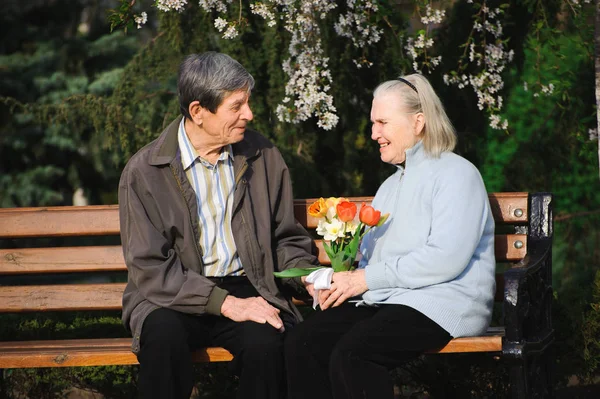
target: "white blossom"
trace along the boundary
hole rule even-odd
[[[199,0],[199,6],[205,10],[207,12],[215,11],[220,13],[224,13],[227,12],[227,4],[231,4],[232,0],[220,1],[222,0]]]
[[[147,22],[147,14],[146,12],[142,12],[139,16],[135,16],[134,19],[134,20],[137,25],[137,29],[141,29],[143,25]]]
[[[504,130],[508,129],[508,120],[502,119],[498,113],[503,107],[503,99],[501,92],[504,86],[502,75],[508,63],[512,62],[515,52],[506,49],[501,20],[503,13],[500,8],[490,8],[484,1],[479,9],[474,7],[475,15],[471,34],[467,43],[468,52],[464,56],[461,62],[461,69],[470,72],[467,74],[463,74],[459,79],[458,74],[446,75],[443,80],[447,84],[455,84],[460,90],[470,86],[476,94],[478,109],[487,111],[489,115],[489,124],[491,128]],[[526,81],[523,88],[527,90]],[[466,3],[473,4],[472,0]]]
[[[219,17],[214,20],[214,25],[216,29],[220,32],[224,31],[226,28],[228,24],[226,20],[220,17]]]
[[[571,3],[572,6],[576,6],[579,7],[583,4],[579,1],[581,0],[566,0]],[[583,3],[585,4],[589,4],[593,1],[591,0],[583,0]]]
[[[234,24],[230,24],[225,31],[223,35],[223,38],[228,39],[232,39],[238,36],[238,30],[237,30],[235,25]]]
[[[157,0],[156,2],[156,6],[159,10],[167,12],[172,10],[181,12],[182,10],[183,12],[184,7],[187,3],[187,0]]]
[[[499,115],[495,114],[491,114],[489,118],[490,122],[490,127],[497,130],[506,130],[508,127],[508,122],[506,119],[502,120],[502,119]]]
[[[317,126],[325,130],[332,129],[340,121],[330,92],[333,81],[321,39],[321,21],[338,9],[337,2],[329,0],[264,0],[238,3],[240,7],[249,6],[252,13],[263,18],[269,28],[279,24],[290,33],[291,39],[287,49],[288,55],[281,67],[287,76],[284,95],[276,109],[276,114],[281,121],[296,123],[316,117]],[[486,1],[480,1],[478,5],[472,5],[475,14],[471,35],[467,41],[464,57],[465,64],[460,64],[458,70],[444,76],[444,84],[456,86],[460,89],[472,88],[477,96],[477,107],[490,115],[490,127],[507,130],[508,123],[497,114],[503,105],[502,90],[504,86],[502,75],[515,53],[507,49],[502,22],[503,9],[495,7],[490,7]],[[376,25],[381,18],[378,7],[379,2],[371,0],[346,0],[345,7],[334,17],[330,17],[334,22],[333,28],[338,36],[349,40],[356,49],[364,49],[380,41],[383,34],[382,26]],[[425,27],[406,39],[404,49],[415,72],[430,72],[441,65],[442,57],[434,51],[435,29],[444,22],[446,10],[432,6],[443,2],[421,1],[417,5],[418,18]],[[213,24],[225,40],[237,37],[245,23],[241,13],[233,17],[231,7],[233,0],[198,0],[198,6],[214,16]],[[187,4],[187,0],[156,0],[155,5],[161,11],[182,11]],[[365,53],[352,61],[356,68],[370,67],[372,63],[366,57]],[[541,94],[550,95],[555,91],[553,84],[541,85]],[[147,17],[144,13],[134,19],[139,28],[146,22]],[[567,0],[573,4],[588,3],[590,0]],[[466,4],[473,4],[473,0],[466,0]]]
[[[425,15],[421,17],[421,22],[426,25],[431,24],[439,24],[442,22],[443,18],[445,15],[445,10],[443,10],[433,9],[430,4],[426,4],[426,10]]]
[[[551,82],[549,85],[542,85],[541,88],[542,93],[548,96],[552,94],[554,90],[554,86]]]
[[[293,8],[291,4],[281,4],[285,8],[285,27],[292,35],[288,49],[290,57],[285,60],[282,67],[289,79],[285,87],[286,101],[277,107],[276,114],[280,120],[295,123],[307,120],[313,115],[317,117],[317,125],[328,131],[337,125],[338,119],[332,97],[329,92],[332,81],[331,74],[328,68],[328,58],[325,57],[320,38],[320,29],[318,23],[312,16],[329,12],[336,7],[335,3],[322,0],[302,1],[300,7]]]
[[[363,48],[378,42],[381,38],[382,31],[372,22],[372,18],[378,10],[377,3],[370,1],[347,0],[347,5],[348,9],[346,13],[339,15],[338,21],[334,25],[334,29],[339,36],[350,38],[355,48]],[[364,66],[369,67],[373,64],[365,59],[353,61],[357,68],[361,68]]]
[[[257,2],[250,4],[250,8],[252,13],[260,16],[269,22],[266,23],[270,27],[276,26],[276,20],[275,14],[271,8],[265,3],[261,2]]]
[[[435,9],[430,4],[426,4],[424,10],[424,14],[421,13],[419,8],[420,21],[426,26],[426,29],[420,31],[413,37],[409,37],[405,46],[406,53],[412,60],[412,66],[415,72],[420,73],[425,68],[427,72],[430,72],[441,63],[441,56],[434,56],[427,50],[432,48],[434,44],[434,39],[429,35],[434,25],[441,24],[445,15],[445,10]]]

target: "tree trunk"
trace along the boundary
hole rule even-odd
[[[597,118],[596,137],[598,144],[598,155],[599,177],[600,179],[600,0],[596,0],[595,3],[596,8],[595,23],[595,90],[597,109]]]

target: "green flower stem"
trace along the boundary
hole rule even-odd
[[[275,277],[286,278],[290,278],[297,277],[306,276],[313,272],[314,271],[325,268],[326,267],[315,267],[311,268],[293,268],[287,269],[281,272],[274,272]]]

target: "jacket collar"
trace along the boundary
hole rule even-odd
[[[149,163],[153,166],[158,166],[170,164],[176,157],[179,150],[178,139],[178,130],[183,116],[178,116],[175,120],[170,123],[157,139],[152,150]],[[232,145],[235,164],[242,163],[249,159],[259,155],[260,151],[256,137],[256,133],[251,132],[247,129],[244,139],[240,142]]]
[[[149,163],[153,166],[157,166],[169,164],[174,160],[179,149],[178,142],[178,133],[179,125],[183,117],[179,116],[167,126],[167,127],[161,134],[156,141],[152,150]]]
[[[403,171],[407,168],[414,168],[424,160],[427,156],[423,144],[423,140],[419,140],[414,146],[410,148],[405,151],[406,159],[403,165],[397,165],[398,168]]]

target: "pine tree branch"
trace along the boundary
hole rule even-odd
[[[567,214],[563,214],[555,216],[554,221],[555,222],[560,222],[574,218],[578,217],[591,215],[600,214],[600,209],[596,209],[598,210],[586,211],[578,212]]]

